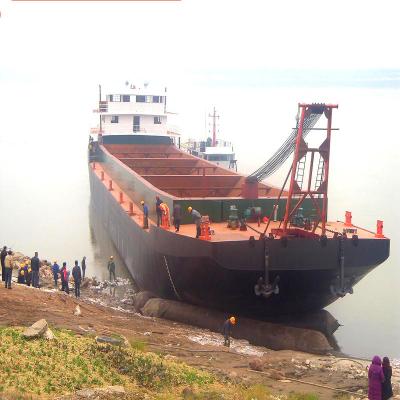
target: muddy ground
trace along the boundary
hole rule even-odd
[[[107,283],[96,283],[95,287],[84,289],[83,298],[77,300],[72,296],[53,288],[36,289],[22,285],[13,284],[12,290],[5,289],[2,284],[0,288],[0,325],[5,326],[27,326],[42,318],[46,319],[51,326],[70,329],[81,335],[88,333],[103,334],[119,333],[131,340],[146,342],[148,350],[166,353],[172,358],[177,358],[190,365],[213,372],[237,382],[265,384],[274,393],[307,392],[316,394],[322,399],[333,399],[346,392],[335,391],[330,388],[342,389],[354,393],[354,398],[365,398],[367,384],[366,361],[334,357],[330,355],[320,356],[292,351],[274,351],[264,348],[252,346],[241,340],[234,340],[230,349],[224,347],[221,335],[205,330],[161,319],[145,317],[135,312],[130,303],[130,287],[126,288],[125,297],[112,297],[114,288]],[[393,379],[396,398],[399,398],[400,370],[396,365]],[[77,305],[80,305],[81,316],[73,315]],[[263,371],[250,370],[249,363],[254,364]],[[120,280],[119,289],[126,284]]]

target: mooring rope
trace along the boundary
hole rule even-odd
[[[176,296],[179,300],[182,300],[180,296],[177,291],[172,279],[168,265],[165,254],[164,257],[163,255],[164,259],[166,268],[169,278],[170,282]]]

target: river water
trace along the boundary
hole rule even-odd
[[[220,130],[222,135],[234,143],[240,170],[247,174],[259,167],[280,145],[294,125],[298,101],[326,101],[339,103],[339,110],[334,113],[334,125],[341,129],[333,134],[329,194],[329,220],[343,219],[345,210],[353,211],[353,223],[374,230],[376,219],[384,219],[384,232],[392,240],[391,257],[355,287],[354,292],[327,308],[343,325],[337,332],[336,337],[343,351],[353,356],[368,357],[377,354],[400,358],[400,297],[398,286],[400,279],[398,241],[400,190],[398,186],[399,156],[398,122],[397,117],[400,104],[400,93],[396,90],[361,87],[322,88],[306,89],[302,88],[244,87],[184,85],[176,81],[175,90],[171,86],[169,106],[181,114],[181,126],[184,132],[197,137],[204,134],[204,112],[216,104],[221,116]],[[117,259],[117,274],[124,277],[129,275],[107,235],[90,216],[90,197],[86,153],[89,128],[95,125],[91,112],[97,99],[96,84],[89,81],[83,88],[71,82],[62,89],[40,82],[0,82],[0,146],[2,166],[0,170],[0,242],[26,254],[32,254],[37,250],[40,256],[67,262],[71,266],[74,260],[87,256],[88,275],[95,275],[102,279],[107,278],[106,263],[111,254]],[[271,182],[280,186],[284,170],[271,177]],[[195,100],[189,104],[185,100],[188,92]]]

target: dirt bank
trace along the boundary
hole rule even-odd
[[[213,372],[237,382],[266,384],[274,393],[309,392],[317,394],[320,399],[331,399],[339,393],[326,388],[289,380],[294,379],[319,385],[332,387],[359,393],[361,398],[365,397],[365,390],[367,386],[366,369],[367,361],[339,359],[329,355],[323,357],[292,351],[274,351],[260,347],[250,346],[246,341],[234,340],[231,349],[223,348],[221,335],[204,330],[160,319],[144,317],[131,311],[121,311],[98,304],[92,304],[87,300],[78,300],[61,292],[35,289],[15,284],[11,291],[0,286],[0,324],[4,326],[26,326],[44,317],[52,326],[70,329],[80,334],[91,333],[102,334],[119,333],[132,340],[146,342],[149,350],[168,354],[190,365]],[[262,364],[262,372],[249,370],[249,362],[255,359]],[[399,393],[399,369],[395,368],[393,377],[395,393]],[[78,303],[82,313],[79,317],[73,314]]]

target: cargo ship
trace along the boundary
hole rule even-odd
[[[390,240],[383,235],[383,223],[378,220],[376,233],[352,224],[350,211],[343,222],[327,220],[330,140],[333,132],[332,115],[338,106],[327,104],[299,104],[296,126],[278,152],[251,175],[246,176],[190,154],[180,148],[180,135],[168,129],[165,90],[158,91],[147,86],[140,88],[128,83],[124,88],[99,98],[99,125],[92,131],[99,134],[89,142],[89,171],[92,209],[100,223],[104,226],[140,289],[152,292],[158,296],[258,318],[281,314],[315,311],[352,292],[355,284],[389,257]],[[285,182],[280,188],[264,183],[264,178],[275,171],[288,157],[293,157]],[[170,214],[179,204],[182,217],[179,233],[171,228]],[[200,237],[196,238],[196,228],[188,207],[195,209],[202,215]],[[322,143],[316,147],[309,146],[305,140],[308,134],[322,134]],[[163,203],[165,212],[158,227],[155,206],[157,195]],[[142,201],[148,205],[150,211],[148,229],[144,223]],[[322,119],[323,127],[315,127]]]

